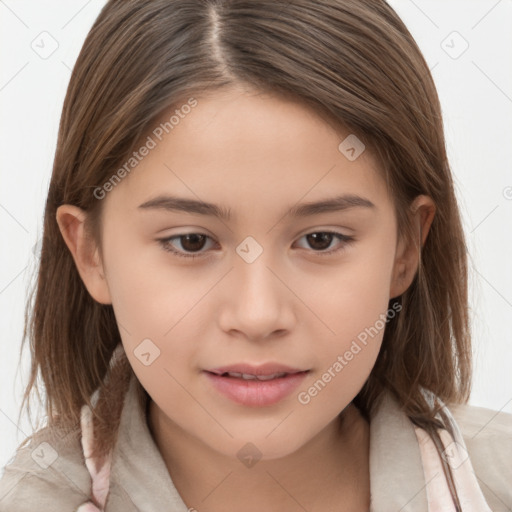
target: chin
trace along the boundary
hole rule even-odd
[[[288,431],[284,431],[279,434],[275,433],[268,435],[270,431],[266,430],[259,434],[234,436],[234,438],[225,439],[220,443],[218,439],[205,441],[212,449],[227,457],[238,459],[245,464],[247,460],[250,468],[251,463],[262,461],[270,461],[284,458],[291,455],[301,448],[310,440],[298,438],[296,430],[294,437],[288,436]]]

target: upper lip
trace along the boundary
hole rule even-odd
[[[246,374],[258,376],[265,376],[282,373],[286,373],[289,374],[302,372],[307,370],[300,369],[277,363],[267,363],[260,365],[256,365],[244,363],[240,363],[232,365],[214,368],[206,371],[220,375],[228,372]]]

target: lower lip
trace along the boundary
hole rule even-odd
[[[241,378],[225,377],[215,374],[209,372],[205,372],[215,389],[238,404],[255,407],[269,406],[277,403],[293,392],[304,379],[308,372],[302,372],[288,375],[283,377],[265,381],[255,380],[245,380]]]

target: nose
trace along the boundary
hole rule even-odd
[[[295,321],[294,306],[295,297],[287,284],[288,278],[283,272],[271,267],[271,263],[264,253],[251,264],[241,259],[237,261],[225,286],[226,291],[223,295],[223,302],[219,305],[220,309],[218,317],[221,329],[225,332],[236,332],[250,340],[265,340],[273,336],[280,336],[291,330]]]

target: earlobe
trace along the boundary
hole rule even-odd
[[[414,239],[406,241],[405,237],[400,239],[397,248],[393,270],[390,289],[390,298],[396,298],[407,290],[411,284],[418,270],[421,250],[425,243],[434,218],[436,209],[433,200],[424,194],[416,197],[410,206],[414,230]]]
[[[56,219],[62,236],[73,258],[78,271],[83,282],[93,299],[102,304],[110,304],[112,303],[108,286],[98,248],[87,232],[85,228],[86,213],[81,209],[72,205],[62,205],[57,210]]]
[[[401,250],[399,245],[396,256],[391,280],[390,293],[390,298],[396,298],[406,291],[406,290],[410,285],[413,279],[409,279],[411,272],[412,251],[405,251]]]

